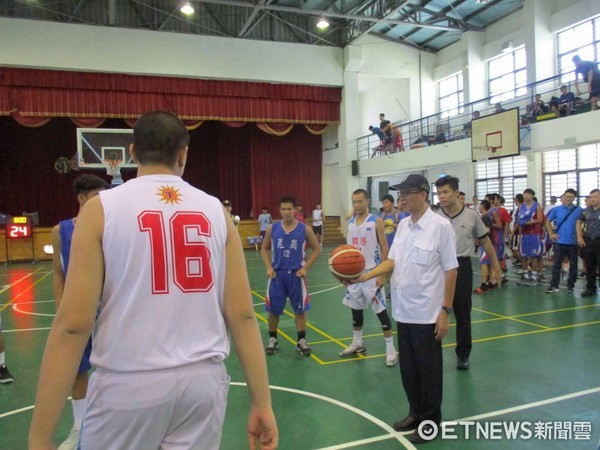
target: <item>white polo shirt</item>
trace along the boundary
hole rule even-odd
[[[394,318],[397,322],[421,324],[430,324],[435,323],[443,305],[445,284],[445,272],[458,267],[456,252],[456,239],[454,229],[448,220],[436,214],[428,208],[417,223],[413,223],[412,217],[407,217],[400,222],[388,258],[394,260],[394,268],[391,279],[392,313]]]

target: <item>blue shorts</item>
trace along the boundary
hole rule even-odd
[[[480,247],[480,253],[479,264],[482,265],[489,265],[490,263],[489,257],[485,251],[483,247]]]
[[[88,372],[91,368],[90,358],[92,350],[92,339],[90,338],[87,343],[83,353],[78,371],[78,373]]]
[[[541,238],[539,234],[523,234],[521,237],[521,241],[520,252],[523,257],[537,257],[543,255],[543,246]]]
[[[287,298],[289,298],[291,306],[296,314],[302,313],[310,309],[310,303],[305,278],[296,276],[296,270],[275,270],[276,275],[275,278],[270,278],[268,282],[265,306],[265,310],[276,316],[280,316],[283,312]]]

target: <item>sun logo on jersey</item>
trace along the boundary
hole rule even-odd
[[[157,188],[159,192],[156,195],[160,197],[160,201],[162,201],[166,204],[179,204],[182,200],[181,201],[182,194],[179,193],[179,189],[175,189],[174,187],[170,186],[162,186],[159,188]]]

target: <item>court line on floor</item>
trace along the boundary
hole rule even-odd
[[[281,386],[270,385],[271,390],[281,391],[313,398],[335,405],[360,416],[364,418],[388,432],[388,435],[385,435],[387,439],[395,439],[405,446],[406,449],[412,450],[416,450],[416,447],[402,434],[397,432],[389,425],[378,418],[364,411],[353,406],[333,398],[310,392]],[[369,438],[360,441],[373,442],[376,440],[384,440],[380,435],[379,437]],[[248,385],[243,382],[231,382],[230,385],[246,387]],[[343,444],[327,448],[335,449],[348,448]]]
[[[332,342],[336,343],[342,347],[342,348],[346,348],[347,346],[337,339],[314,326],[307,321],[306,326],[312,330],[328,339]],[[278,332],[293,344],[295,345],[296,341],[292,339],[278,328]],[[323,365],[325,362],[313,354],[309,356]],[[266,301],[265,297],[262,296],[255,291],[251,291],[253,295],[254,295],[264,301]],[[268,324],[268,320],[261,315],[255,312],[255,314],[261,320]],[[282,311],[290,317],[294,318],[293,314],[286,310]],[[358,355],[362,358],[363,358],[363,355]]]
[[[18,280],[8,285],[4,285],[0,290],[0,295],[2,294],[11,288],[25,279],[41,271],[42,270],[41,266],[38,270],[31,272],[28,273]],[[53,272],[48,272],[51,273]]]
[[[40,328],[36,328],[16,329],[9,330],[3,329],[2,332],[4,333],[16,332],[29,331],[34,331],[49,330],[52,328],[50,327],[42,327]]]
[[[590,389],[560,396],[548,399],[517,406],[463,418],[452,421],[450,422],[458,422],[475,421],[503,415],[547,405],[588,395],[598,393],[600,392],[600,387]],[[363,442],[368,440],[359,440],[346,443],[342,446],[335,446],[318,449],[316,450],[329,450],[349,448],[355,446],[363,444]],[[378,441],[389,440],[392,436],[386,435],[382,435],[376,438],[370,438]],[[370,441],[373,442],[377,442],[374,440]]]
[[[543,329],[551,329],[551,327],[549,327],[526,321],[515,318],[511,316],[507,316],[502,314],[492,312],[477,308],[472,308],[472,310],[491,315],[499,318],[524,324],[537,327]]]
[[[1,312],[14,302],[22,295],[26,292],[30,290],[35,286],[42,281],[51,274],[52,274],[52,272],[48,272],[47,274],[43,276],[39,279],[23,290],[17,295],[11,299],[1,307],[0,308],[0,312]]]

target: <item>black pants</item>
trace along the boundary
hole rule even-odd
[[[441,422],[441,411],[443,380],[442,342],[434,339],[435,324],[414,324],[397,322],[399,357],[399,363],[403,386],[410,406],[409,415],[418,421],[431,420],[438,424]]]
[[[600,263],[600,239],[596,239],[584,238],[586,244],[583,250],[587,273],[587,280],[586,291],[596,291],[596,279],[598,266]]]
[[[459,265],[457,273],[456,287],[453,302],[453,307],[456,320],[456,340],[457,344],[455,350],[458,358],[462,359],[469,358],[472,346],[471,325],[472,294],[473,288],[473,271],[470,257],[459,257],[458,260]]]
[[[578,245],[576,244],[571,245],[554,243],[553,265],[552,270],[552,278],[550,284],[551,287],[559,288],[558,287],[560,283],[560,278],[564,257],[567,256],[569,263],[569,271],[567,283],[567,288],[573,288],[575,284],[577,277],[578,251]]]

